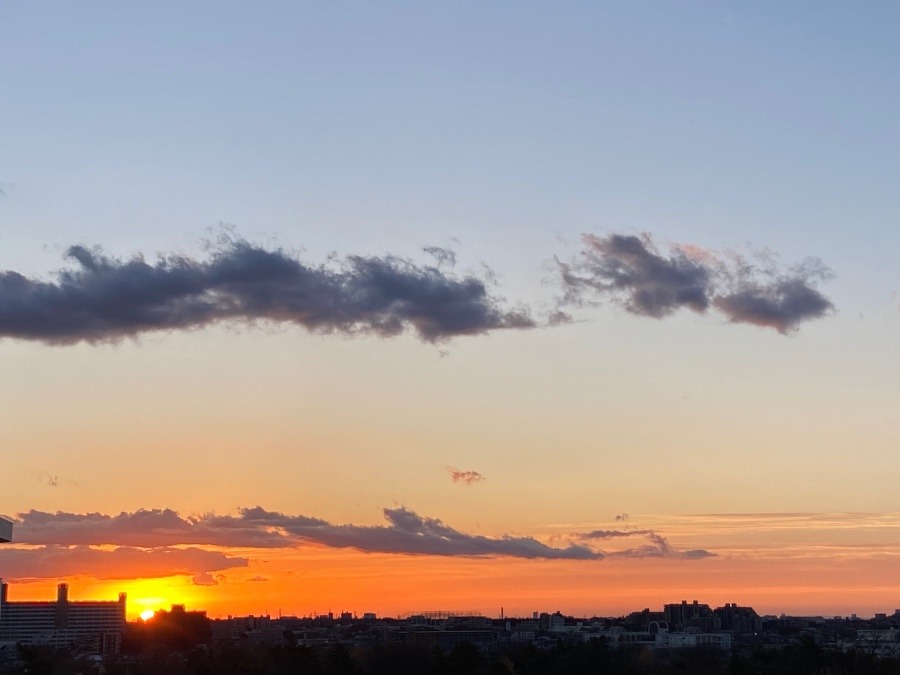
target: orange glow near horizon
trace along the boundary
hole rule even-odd
[[[127,618],[132,621],[175,604],[184,604],[190,610],[206,611],[211,618],[248,615],[286,615],[305,616],[345,611],[393,617],[428,610],[475,610],[487,616],[497,616],[502,606],[507,616],[530,616],[533,611],[558,611],[577,616],[617,616],[646,608],[661,609],[664,603],[696,600],[716,607],[730,601],[754,607],[760,614],[872,615],[876,612],[892,612],[900,603],[900,584],[889,571],[896,568],[879,559],[836,562],[821,561],[708,559],[700,561],[670,560],[545,561],[494,559],[426,559],[421,557],[322,551],[299,567],[296,561],[268,559],[264,576],[257,570],[232,572],[217,585],[196,586],[188,576],[99,582],[81,578],[69,579],[72,601],[114,599],[120,591],[128,593]],[[49,600],[55,598],[55,584],[17,583],[13,600]]]
[[[533,611],[558,611],[577,616],[617,616],[646,608],[659,609],[666,603],[695,600],[715,606],[731,602],[754,607],[761,614],[871,615],[877,612],[892,612],[900,603],[900,585],[883,557],[838,560],[819,557],[801,560],[718,557],[701,560],[659,559],[614,559],[591,561],[448,558],[378,554],[320,549],[310,552],[264,551],[264,560],[252,562],[249,568],[224,572],[216,585],[195,585],[188,576],[101,583],[94,587],[100,597],[115,595],[116,590],[128,591],[128,617],[133,620],[148,610],[169,609],[172,603],[207,612],[210,618],[249,615],[285,615],[306,616],[345,611],[394,617],[413,612],[433,610],[475,610],[487,616],[498,616],[502,606],[507,616],[530,616]]]
[[[900,583],[892,573],[900,557],[897,514],[766,514],[642,517],[659,532],[664,532],[676,554],[663,556],[610,555],[598,560],[527,559],[512,557],[489,558],[372,553],[310,545],[260,549],[208,549],[228,552],[235,566],[167,577],[99,580],[84,575],[58,579],[69,583],[71,600],[115,600],[120,592],[126,592],[128,620],[178,604],[216,617],[255,615],[311,616],[331,612],[374,613],[383,617],[432,610],[475,611],[495,617],[503,606],[506,616],[530,616],[533,611],[557,611],[578,616],[617,616],[646,608],[659,609],[666,603],[695,600],[715,606],[731,602],[754,607],[760,614],[871,615],[900,608]],[[57,580],[12,582],[10,601],[55,599]],[[680,558],[677,551],[708,551],[705,558]],[[588,528],[566,524],[564,530],[582,531]],[[541,538],[554,542],[553,528]]]

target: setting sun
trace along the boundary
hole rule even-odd
[[[155,615],[155,611],[150,609],[146,609],[140,613],[140,619],[143,621],[147,621],[151,619]]]

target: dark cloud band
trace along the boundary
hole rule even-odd
[[[55,281],[33,280],[13,271],[0,272],[0,336],[56,344],[113,341],[151,331],[192,329],[223,321],[292,323],[313,332],[394,336],[411,328],[422,340],[433,342],[462,335],[475,335],[502,328],[532,328],[535,324],[525,309],[506,310],[488,292],[485,283],[476,277],[450,275],[436,268],[393,256],[375,257],[352,256],[330,265],[308,265],[282,250],[270,250],[240,240],[224,242],[205,260],[175,255],[163,257],[152,265],[139,256],[123,262],[82,246],[72,246],[66,254],[77,266],[57,273]],[[438,248],[444,261],[451,259],[452,252]]]

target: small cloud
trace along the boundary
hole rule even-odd
[[[248,581],[253,582],[267,582],[270,580],[266,577],[262,576],[255,576],[248,579]]]
[[[204,572],[194,576],[192,579],[192,584],[200,586],[213,586],[218,585],[219,581],[209,572]]]
[[[465,471],[457,469],[453,467],[448,467],[447,470],[450,475],[451,479],[454,483],[460,484],[468,486],[478,482],[486,480],[485,476],[476,471],[470,470]]]
[[[704,549],[694,549],[681,552],[681,557],[687,559],[699,559],[711,557],[717,557],[717,554]]]
[[[52,475],[45,471],[41,471],[38,475],[38,481],[48,486],[52,487],[56,487],[59,485],[59,481],[58,476]]]
[[[621,522],[627,521],[629,518],[629,514],[627,513],[620,513],[615,516],[615,520]]]

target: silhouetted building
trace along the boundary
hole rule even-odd
[[[211,623],[204,611],[186,611],[185,606],[181,604],[174,604],[169,612],[159,610],[149,620],[130,625],[125,651],[144,651],[148,649],[161,648],[178,651],[185,651],[202,644],[208,644],[212,639]]]
[[[6,543],[12,541],[12,524],[10,521],[0,518],[0,543]]]
[[[3,583],[0,587],[0,642],[20,642],[24,644],[40,644],[58,647],[77,646],[87,651],[102,653],[118,653],[126,621],[126,595],[122,593],[117,601],[68,601],[68,584],[59,584],[56,601],[8,602],[8,585]]]
[[[694,627],[704,631],[709,631],[718,629],[717,623],[710,607],[706,604],[699,604],[696,600],[689,604],[685,600],[678,604],[664,604],[664,619],[668,625],[678,632],[687,628]]]
[[[651,611],[649,608],[646,608],[639,612],[633,612],[626,617],[626,623],[634,630],[635,628],[646,629],[651,622],[661,622],[665,621],[665,617],[664,612]]]
[[[749,607],[740,607],[735,603],[727,604],[726,605],[715,609],[713,613],[717,619],[720,629],[739,634],[749,634],[762,632],[762,620],[753,608]]]

